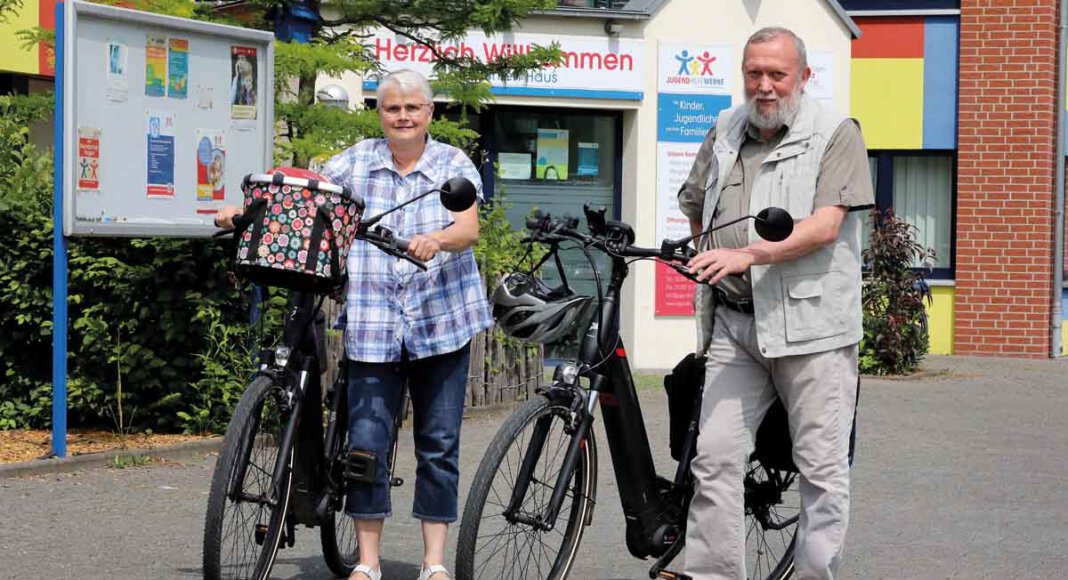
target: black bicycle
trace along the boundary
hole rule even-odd
[[[322,302],[327,295],[342,288],[344,279],[303,283],[289,272],[264,272],[238,267],[236,271],[268,283],[282,281],[291,291],[280,344],[261,353],[259,369],[242,396],[229,423],[214,470],[207,505],[203,551],[203,566],[205,579],[269,579],[279,548],[294,546],[296,526],[319,527],[324,558],[331,571],[339,577],[349,576],[359,561],[354,521],[341,513],[348,484],[373,479],[374,461],[347,449],[347,362],[342,360],[336,377],[323,394],[320,382],[321,364],[324,360]],[[457,178],[357,225],[352,239],[370,243],[386,253],[426,268],[423,264],[407,255],[408,241],[376,223],[384,215],[432,193],[440,193],[444,207],[455,212],[467,210],[475,201],[475,189],[469,181]],[[308,189],[338,196],[363,208],[363,202],[344,188],[313,180],[277,175],[251,176],[284,187]],[[252,203],[243,215],[234,219],[238,238],[250,226],[269,223]],[[394,426],[393,449],[388,464],[391,486],[404,483],[394,476],[397,436],[404,413],[398,413]]]
[[[689,372],[675,373],[669,406],[683,410],[672,416],[672,430],[679,434],[672,446],[678,465],[672,479],[658,476],[618,324],[620,292],[633,259],[655,259],[694,279],[684,265],[695,253],[686,240],[665,240],[659,249],[636,247],[633,229],[625,223],[605,219],[604,209],[584,208],[590,233],[578,231],[578,220],[537,216],[527,222],[531,241],[548,245],[548,257],[556,255],[562,245],[577,245],[591,262],[600,300],[599,312],[590,319],[576,361],[557,366],[552,382],[514,412],[502,425],[480,463],[463,512],[455,570],[460,580],[511,578],[564,579],[574,564],[585,527],[591,523],[596,502],[597,448],[593,430],[594,410],[600,404],[626,524],[626,546],[637,558],[657,558],[649,572],[650,578],[686,578],[665,568],[682,549],[694,480],[689,465],[694,455],[703,380],[703,362],[690,356]],[[786,579],[792,574],[794,543],[799,511],[796,470],[789,458],[790,441],[783,441],[785,412],[779,403],[767,416],[745,476],[746,564],[750,579]],[[785,210],[770,208],[755,216],[757,231],[768,240],[781,241],[792,232],[793,221]],[[605,291],[590,249],[609,256],[612,271]],[[562,286],[567,294],[568,283],[561,270]]]

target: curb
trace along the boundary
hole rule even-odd
[[[0,479],[67,473],[89,469],[105,468],[119,458],[149,457],[158,460],[175,460],[188,459],[218,451],[221,447],[223,438],[217,437],[211,439],[151,448],[134,448],[122,450],[89,453],[61,458],[40,459],[0,465]],[[517,405],[511,401],[465,409],[464,418],[482,418],[509,412]]]
[[[65,473],[105,467],[118,458],[148,457],[158,460],[173,460],[188,459],[217,451],[221,447],[222,437],[205,440],[151,448],[134,448],[121,450],[90,453],[62,458],[41,459],[0,465],[0,479]]]

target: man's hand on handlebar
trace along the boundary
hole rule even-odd
[[[414,258],[422,262],[426,262],[432,259],[435,255],[441,251],[441,243],[435,238],[429,235],[418,234],[411,237],[409,241],[407,253]]]
[[[226,205],[217,211],[214,219],[214,223],[216,227],[227,229],[231,229],[235,227],[233,221],[234,217],[241,214],[243,210],[241,207],[232,205]]]
[[[691,273],[696,275],[697,282],[706,282],[714,285],[728,275],[745,273],[754,262],[754,257],[749,251],[732,249],[714,249],[700,253],[689,261],[687,265]]]

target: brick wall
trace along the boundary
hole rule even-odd
[[[1056,85],[1056,0],[961,0],[959,96],[959,147],[956,275],[955,354],[1048,356],[1054,176]]]

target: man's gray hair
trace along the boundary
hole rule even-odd
[[[433,92],[429,81],[420,73],[416,71],[408,69],[402,69],[391,73],[384,77],[378,84],[376,92],[376,98],[380,103],[384,97],[385,90],[391,86],[400,90],[401,94],[407,94],[411,92],[418,91],[422,93],[426,103],[433,103]]]
[[[808,66],[807,59],[807,52],[803,40],[792,31],[783,27],[766,27],[757,31],[750,36],[745,45],[743,52],[748,49],[750,45],[766,43],[777,39],[783,36],[790,38],[793,42],[799,57],[800,70],[802,71]]]

